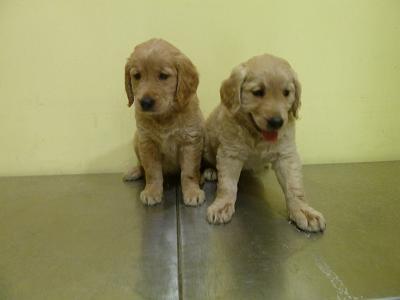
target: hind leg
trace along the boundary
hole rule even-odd
[[[218,177],[218,174],[216,169],[212,168],[206,168],[203,172],[202,174],[200,183],[203,184],[206,182],[204,181],[217,181]]]
[[[144,176],[144,170],[141,164],[140,155],[138,149],[138,139],[137,134],[135,134],[133,142],[134,148],[135,153],[138,160],[138,165],[132,168],[124,174],[123,179],[125,181],[134,181],[140,179]]]
[[[143,177],[144,173],[143,167],[141,165],[137,165],[124,174],[123,179],[125,181],[134,181],[139,179]]]

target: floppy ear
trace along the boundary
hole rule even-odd
[[[301,85],[298,79],[297,74],[294,73],[293,81],[295,86],[295,100],[289,112],[293,115],[293,117],[297,119],[298,117],[298,112],[300,108],[301,104],[301,94],[302,90]]]
[[[192,95],[196,93],[199,82],[199,76],[195,67],[191,61],[183,54],[179,54],[176,59],[177,77],[176,99],[180,106],[183,107],[188,103]]]
[[[221,85],[220,91],[220,95],[222,103],[233,113],[235,113],[239,110],[241,102],[241,88],[246,76],[246,72],[245,68],[243,64],[241,64],[233,69],[229,78],[223,81]]]
[[[125,89],[127,94],[128,100],[128,106],[131,107],[134,101],[134,97],[132,87],[130,72],[131,66],[129,59],[125,66]]]

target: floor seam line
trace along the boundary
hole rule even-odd
[[[176,222],[177,234],[176,232],[177,238],[177,256],[178,288],[178,294],[179,300],[183,300],[183,294],[182,281],[183,281],[181,264],[182,252],[181,235],[180,208],[180,191],[179,184],[177,184],[176,187]]]

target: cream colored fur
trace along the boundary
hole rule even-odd
[[[285,195],[289,218],[301,229],[312,232],[324,230],[326,225],[323,215],[308,205],[305,196],[302,179],[301,162],[296,148],[295,137],[295,120],[300,106],[301,86],[294,71],[285,60],[267,54],[252,58],[236,67],[232,72],[229,78],[223,82],[220,90],[222,103],[212,112],[206,122],[207,135],[205,153],[205,159],[216,167],[218,174],[218,186],[215,200],[208,209],[207,216],[210,223],[218,224],[230,221],[234,213],[238,182],[240,174],[243,169],[262,170],[268,163],[272,164],[279,182]],[[284,120],[284,124],[278,131],[278,137],[276,141],[265,140],[262,133],[268,132],[267,119],[278,115]]]

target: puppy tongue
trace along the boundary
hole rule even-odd
[[[263,138],[268,141],[276,141],[278,137],[278,132],[276,131],[262,131]]]

